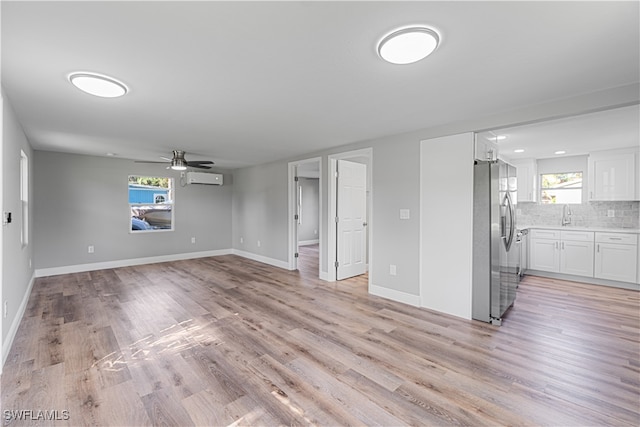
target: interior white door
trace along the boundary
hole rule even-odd
[[[366,258],[366,243],[367,239],[366,230],[366,190],[367,174],[366,165],[338,159],[337,204],[337,265],[336,278],[340,280],[362,274],[367,271]]]

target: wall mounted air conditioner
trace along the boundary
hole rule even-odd
[[[223,175],[221,174],[206,173],[198,172],[187,172],[186,176],[187,184],[198,184],[219,185],[223,185]]]

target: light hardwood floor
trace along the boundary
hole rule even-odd
[[[217,257],[50,277],[37,279],[2,377],[3,424],[74,425],[366,425],[594,425],[640,425],[639,292],[530,277],[521,284],[516,303],[501,327],[460,319],[368,295],[365,277],[334,283],[317,280],[317,272],[290,272],[234,256]],[[59,419],[68,413],[69,420],[26,422],[6,419],[6,410],[56,411]]]

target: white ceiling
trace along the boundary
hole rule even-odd
[[[157,160],[174,149],[186,150],[188,160],[211,158],[222,168],[234,168],[301,155],[348,143],[457,122],[639,82],[639,2],[170,2],[2,2],[2,84],[34,149],[105,156],[108,151],[129,159]],[[376,42],[392,29],[414,23],[431,25],[442,34],[442,44],[432,56],[416,64],[401,66],[384,63],[376,54]],[[65,77],[72,71],[92,71],[110,75],[124,81],[132,90],[124,98],[102,99],[82,93],[69,84]]]

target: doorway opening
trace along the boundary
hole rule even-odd
[[[321,276],[322,244],[321,238],[323,226],[321,219],[322,205],[322,182],[321,159],[318,157],[289,163],[289,269],[294,270],[299,270],[301,274],[317,278]]]
[[[370,239],[373,221],[371,214],[372,192],[372,148],[367,148],[333,155],[329,155],[329,183],[328,188],[329,214],[327,219],[328,239],[327,249],[328,269],[327,280],[331,281],[340,280],[368,273],[372,258]],[[369,273],[368,281],[370,286],[372,278]]]

